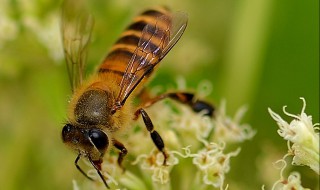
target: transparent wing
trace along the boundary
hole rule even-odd
[[[183,12],[178,12],[174,14],[173,13],[172,21],[169,31],[169,42],[164,48],[161,54],[161,59],[165,57],[166,55],[173,47],[179,40],[184,32],[187,26],[188,18],[187,14]]]
[[[186,28],[188,19],[186,14],[181,12],[176,13],[171,15],[163,15],[157,18],[154,24],[149,24],[144,27],[143,31],[138,44],[130,61],[129,62],[120,84],[120,90],[119,94],[117,98],[116,104],[113,109],[116,110],[120,108],[125,102],[128,97],[141,81],[142,79],[150,74],[155,66],[160,62],[179,40]]]
[[[84,76],[84,70],[87,54],[87,47],[90,40],[92,30],[94,21],[92,16],[88,12],[85,5],[84,1],[80,0],[66,0],[63,4],[62,9],[61,26],[61,30],[65,56],[69,78],[71,86],[72,91],[81,84]]]

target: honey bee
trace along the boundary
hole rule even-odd
[[[185,13],[172,13],[166,8],[150,9],[137,16],[132,23],[126,29],[112,47],[109,53],[99,66],[96,73],[84,81],[84,69],[87,53],[86,49],[89,44],[94,21],[92,17],[86,10],[80,1],[67,0],[63,5],[61,26],[65,56],[72,90],[73,94],[69,103],[67,121],[62,130],[62,137],[63,143],[75,150],[78,155],[75,161],[76,168],[89,179],[93,180],[77,165],[80,158],[87,158],[101,178],[105,186],[109,187],[102,173],[101,165],[105,154],[112,146],[119,150],[118,165],[122,168],[122,161],[128,152],[126,147],[117,139],[117,135],[122,132],[135,120],[141,115],[146,127],[155,145],[164,157],[164,166],[168,157],[163,140],[160,135],[155,129],[153,124],[145,109],[155,103],[167,97],[189,105],[196,113],[205,109],[208,115],[212,115],[214,107],[203,101],[195,100],[193,93],[181,92],[173,92],[160,95],[143,102],[136,106],[132,103],[134,98],[138,98],[146,82],[158,64],[167,54],[179,40],[186,28],[188,19]]]

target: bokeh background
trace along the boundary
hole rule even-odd
[[[273,168],[271,163],[281,158],[287,151],[286,142],[277,135],[277,126],[267,111],[268,106],[278,113],[282,113],[282,105],[288,105],[287,111],[295,114],[300,113],[302,102],[298,97],[304,97],[307,102],[306,113],[313,116],[314,123],[319,122],[319,1],[278,0],[207,0],[199,1],[185,0],[167,1],[153,0],[106,0],[102,1],[94,0],[88,5],[96,20],[88,60],[88,73],[92,72],[93,68],[106,54],[111,45],[134,16],[146,8],[164,4],[175,10],[181,10],[189,14],[188,28],[180,41],[163,61],[151,85],[174,86],[177,78],[182,76],[190,89],[196,88],[199,81],[208,80],[212,83],[213,89],[208,99],[218,105],[223,98],[227,101],[227,113],[232,116],[240,106],[247,105],[248,111],[244,121],[249,123],[257,131],[257,135],[250,141],[241,144],[242,150],[239,156],[231,160],[231,171],[226,177],[231,189],[260,189],[264,183],[269,190],[271,184],[278,178],[279,171]],[[0,155],[0,189],[10,190],[19,189],[72,189],[72,178],[85,180],[73,165],[75,155],[61,143],[60,132],[66,117],[66,105],[71,93],[62,51],[59,25],[61,0],[0,0]],[[317,176],[308,167],[293,167],[301,173],[303,186],[313,189],[319,187]]]

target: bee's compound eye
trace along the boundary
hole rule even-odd
[[[63,127],[62,132],[62,134],[65,135],[71,132],[74,128],[71,124],[67,124]]]
[[[108,138],[106,134],[102,131],[98,129],[91,129],[89,133],[89,137],[97,149],[99,149],[99,150],[107,148],[109,143],[108,140]]]
[[[75,128],[74,126],[70,124],[67,124],[63,127],[62,132],[62,136],[63,142],[67,142],[72,140],[73,134],[76,131],[74,130]]]

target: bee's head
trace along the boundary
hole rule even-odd
[[[97,160],[103,156],[109,145],[109,139],[106,133],[100,129],[98,128],[87,128],[79,127],[75,125],[68,123],[63,127],[62,132],[62,138],[63,142],[80,153],[86,154],[90,156],[93,160]]]

